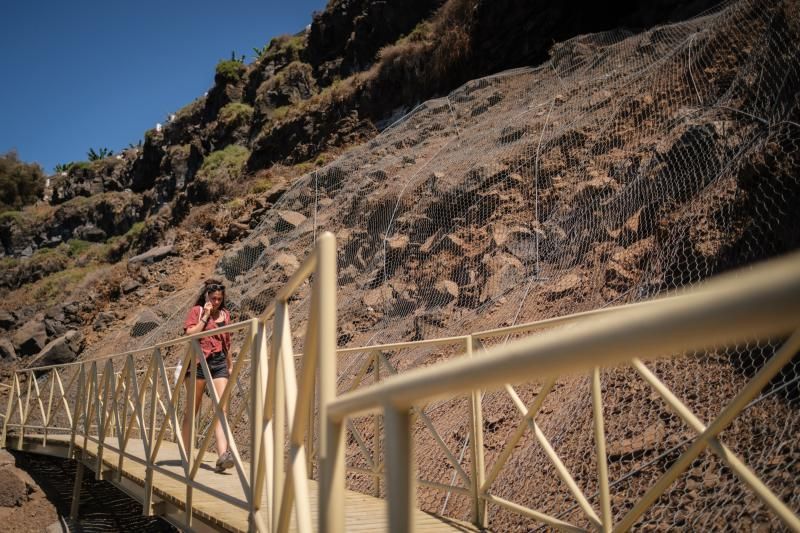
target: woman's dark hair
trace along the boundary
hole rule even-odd
[[[219,309],[226,309],[225,296],[225,285],[219,280],[212,278],[205,280],[204,285],[194,304],[196,306],[204,306],[206,294],[211,292],[222,291],[222,302]]]

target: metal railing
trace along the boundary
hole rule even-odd
[[[473,410],[473,478],[472,482],[473,516],[479,525],[486,525],[485,503],[491,503],[559,529],[580,530],[578,526],[493,495],[491,487],[523,433],[530,428],[593,526],[603,531],[629,530],[641,516],[706,447],[711,449],[789,529],[800,532],[800,519],[717,437],[800,349],[800,253],[740,272],[727,274],[683,294],[644,303],[549,320],[530,325],[494,330],[441,342],[464,342],[466,355],[471,355],[471,345],[478,339],[567,324],[571,325],[487,351],[479,356],[460,358],[388,378],[384,382],[343,394],[327,406],[327,425],[341,428],[346,420],[369,413],[381,413],[385,420],[387,485],[391,531],[413,531],[412,512],[415,506],[417,480],[413,458],[412,418],[426,403],[460,394],[472,394],[481,389],[506,388],[523,418],[489,473],[482,471],[479,407]],[[617,523],[613,523],[600,382],[600,368],[630,364],[665,402],[697,433],[691,444]],[[647,368],[644,361],[668,354],[790,334],[782,346],[709,424],[705,424]],[[537,425],[534,417],[559,376],[583,372],[590,373],[600,509],[593,509]],[[532,379],[545,381],[532,404],[526,407],[514,392],[513,385]],[[386,349],[408,348],[414,343],[398,343],[382,347]],[[327,525],[332,532],[344,529],[341,521]],[[344,490],[344,478],[339,477],[334,491]],[[343,463],[343,457],[330,458]]]
[[[287,283],[263,316],[148,347],[87,361],[23,369],[14,373],[4,416],[0,444],[5,447],[7,438],[14,438],[20,450],[27,434],[34,433],[45,447],[54,434],[70,435],[68,456],[79,458],[71,514],[77,516],[84,463],[88,463],[89,443],[96,447],[92,467],[98,478],[109,476],[103,461],[104,452],[113,451],[119,458],[114,474],[119,482],[126,460],[145,466],[145,479],[141,497],[145,515],[158,514],[153,497],[153,477],[157,473],[185,484],[185,504],[180,516],[170,515],[169,520],[181,528],[194,529],[193,492],[197,490],[248,512],[249,529],[257,531],[287,530],[294,505],[299,531],[311,531],[308,486],[308,465],[305,451],[314,435],[306,430],[314,415],[313,402],[317,362],[324,371],[335,357],[336,308],[335,303],[335,239],[330,233],[320,237],[316,248]],[[206,376],[211,374],[199,343],[203,337],[225,333],[243,335],[243,344],[222,395],[217,394],[211,379],[204,383],[213,408],[211,417],[219,420],[229,445],[243,498],[197,480],[198,471],[210,445],[213,431],[206,431],[198,450],[193,448],[196,441],[195,395],[185,395],[184,410],[189,419],[188,442],[193,444],[188,454],[181,431],[179,399],[186,380],[193,391],[197,382],[197,360]],[[296,378],[288,304],[289,297],[313,274],[314,280],[300,380]],[[246,413],[249,424],[249,471],[237,447],[232,427]],[[180,457],[181,474],[159,464],[159,453],[168,436],[175,440]],[[246,366],[251,379],[240,408],[231,413],[232,424],[224,414]],[[176,380],[172,380],[163,353],[174,349],[184,349]],[[289,469],[286,476],[272,475],[284,471],[284,444],[287,434],[290,442]],[[128,447],[133,437],[141,439],[145,457],[132,453]],[[38,376],[49,375],[49,391],[41,392]],[[268,320],[272,319],[271,348],[268,352]],[[143,370],[141,356],[149,357]],[[30,423],[35,412],[39,423]],[[66,420],[66,425],[57,425],[56,420]],[[265,495],[267,507],[261,512]]]
[[[179,427],[178,400],[184,380],[196,381],[194,359],[209,373],[198,342],[208,331],[135,351],[90,361],[24,370],[14,375],[3,421],[2,444],[14,437],[20,446],[27,432],[42,435],[43,445],[52,433],[70,434],[70,457],[79,438],[83,465],[90,441],[97,448],[95,473],[101,476],[103,449],[119,454],[118,476],[127,460],[145,465],[144,512],[153,515],[153,474],[160,473],[186,484],[185,509],[175,525],[193,528],[192,491],[199,490],[246,511],[253,531],[288,531],[291,521],[298,531],[312,531],[312,513],[308,482],[316,460],[319,477],[319,530],[344,532],[346,472],[371,476],[376,497],[385,483],[392,531],[412,531],[417,485],[470,497],[472,521],[479,526],[489,526],[488,503],[559,529],[581,529],[575,524],[499,496],[494,485],[520,439],[530,430],[591,527],[604,531],[628,530],[706,447],[719,456],[747,487],[789,528],[800,532],[798,516],[717,437],[800,348],[800,254],[712,280],[700,288],[658,300],[448,338],[336,350],[336,250],[332,234],[318,237],[317,246],[262,316],[211,332],[238,332],[245,339],[228,384],[221,396],[206,382],[213,408],[230,443],[243,496],[239,498],[197,481],[198,467],[209,447],[212,431],[207,432],[198,451],[186,454]],[[664,402],[697,434],[693,441],[620,520],[613,522],[599,369],[629,364]],[[646,366],[645,361],[670,354],[793,333],[784,344],[711,423],[704,423]],[[590,375],[598,495],[595,508],[537,423],[536,416],[559,376],[576,373]],[[519,422],[489,469],[485,467],[482,393],[490,389],[506,390],[520,416]],[[432,401],[459,395],[467,397],[469,468],[447,446],[424,407]],[[459,483],[442,483],[417,476],[413,459],[412,424],[417,419],[429,431]],[[293,352],[289,300],[313,273],[312,294],[302,355]],[[417,348],[450,350],[464,355],[429,367],[399,373],[386,354]],[[175,440],[181,453],[182,475],[157,465],[158,451],[167,437]],[[249,422],[249,470],[236,446],[231,428],[245,412]],[[185,349],[181,364],[191,370],[171,385],[162,352],[177,348]],[[337,360],[363,354],[344,393],[337,394]],[[237,410],[225,421],[223,410],[231,407],[232,390],[247,366],[249,385]],[[536,378],[543,386],[528,406],[513,386]],[[374,415],[372,447],[351,421],[366,414]],[[346,433],[352,437],[351,451],[365,460],[366,468],[346,464]],[[133,436],[143,440],[145,459],[130,453],[126,447]],[[43,395],[35,376],[50,372],[49,391]],[[485,347],[491,340],[526,337],[491,349]],[[137,368],[135,356],[148,355],[147,365]],[[185,400],[187,413],[194,413],[192,397]],[[368,372],[375,383],[362,386]],[[23,393],[21,376],[27,376],[27,390]],[[68,425],[56,425],[59,412]],[[33,412],[38,412],[39,424],[31,423]],[[195,442],[193,417],[189,442]],[[79,494],[81,466],[74,494]],[[112,361],[125,361],[116,370]]]

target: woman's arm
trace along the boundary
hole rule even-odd
[[[205,329],[207,323],[210,318],[210,314],[212,306],[212,303],[206,303],[204,307],[201,309],[199,318],[197,323],[185,328],[186,334],[193,334],[201,332]]]

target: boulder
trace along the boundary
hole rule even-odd
[[[568,273],[560,278],[554,283],[545,288],[545,293],[552,299],[559,298],[575,291],[581,286],[581,278],[578,274],[572,273]]]
[[[277,278],[271,278],[270,281],[286,281],[299,269],[300,263],[295,256],[287,253],[278,253],[268,267],[267,270],[272,273],[278,274]]]
[[[662,422],[658,421],[651,424],[641,433],[625,439],[610,441],[607,453],[609,460],[618,461],[625,459],[629,460],[635,458],[640,457],[646,453],[656,449],[663,444],[666,433],[667,432]]]
[[[494,256],[484,256],[482,264],[487,273],[487,278],[482,287],[482,300],[493,298],[500,295],[513,288],[518,286],[525,279],[526,273],[525,265],[516,257],[512,255],[502,253]]]
[[[280,184],[273,185],[265,194],[264,198],[268,203],[273,204],[279,200],[288,189],[288,186],[284,183],[278,183]]]
[[[279,218],[275,225],[275,231],[289,231],[296,228],[305,221],[307,217],[299,212],[282,210],[283,211],[278,211]]]
[[[79,239],[91,242],[102,242],[107,240],[108,236],[104,230],[91,224],[88,224],[77,227],[74,231],[73,235]]]
[[[387,240],[388,247],[392,250],[400,250],[405,249],[408,245],[410,241],[409,236],[405,234],[398,234],[391,237]]]
[[[93,330],[98,331],[104,329],[116,320],[116,318],[114,314],[110,312],[101,312],[97,314],[93,323]]]
[[[537,238],[535,232],[523,227],[516,227],[509,230],[504,243],[505,249],[524,263],[532,263],[536,261],[537,257]],[[545,240],[540,232],[539,237],[539,242]]]
[[[223,239],[221,239],[225,242],[232,242],[238,240],[247,234],[250,230],[249,219],[247,223],[235,221],[231,223],[228,227]]]
[[[369,290],[365,292],[362,298],[362,301],[365,306],[374,309],[381,309],[389,302],[393,299],[393,291],[391,287],[387,285],[383,285],[374,289]]]
[[[33,364],[36,366],[43,366],[63,364],[69,363],[75,361],[83,349],[84,345],[84,337],[76,330],[70,330],[65,335],[54,340],[47,344],[36,357]]]
[[[17,357],[15,349],[13,343],[9,339],[5,338],[0,338],[0,359],[7,360],[13,360]]]
[[[590,106],[594,107],[603,105],[611,99],[612,95],[608,90],[602,89],[604,90],[595,91],[590,97]]]
[[[457,255],[463,254],[466,249],[466,243],[459,237],[454,234],[447,234],[438,245],[433,248],[432,252],[436,253],[442,250],[448,250]]]
[[[16,318],[10,311],[0,310],[0,329],[9,330],[13,327],[16,322]]]
[[[46,328],[44,322],[37,320],[33,320],[25,323],[16,331],[12,338],[17,354],[24,356],[36,354],[45,346],[47,338]]]
[[[126,278],[121,284],[120,288],[123,294],[128,294],[134,291],[140,287],[140,283],[135,280],[131,278]]]
[[[435,283],[430,300],[431,305],[444,305],[459,297],[459,291],[460,293],[458,284],[451,280],[440,280]]]
[[[128,260],[128,264],[139,263],[152,263],[163,259],[168,256],[176,254],[173,245],[166,245],[153,248]]]
[[[492,224],[491,233],[494,244],[498,247],[502,247],[508,239],[510,232],[509,228],[505,225],[501,223]]]
[[[44,320],[45,328],[48,338],[51,339],[63,335],[67,330],[62,321],[51,318],[46,317]]]

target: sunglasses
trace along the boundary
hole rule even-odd
[[[209,292],[213,292],[221,290],[223,291],[225,290],[225,286],[221,284],[211,284],[206,286],[206,291]]]

